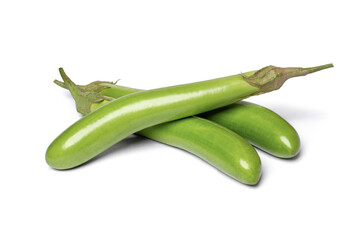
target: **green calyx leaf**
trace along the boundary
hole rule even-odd
[[[325,69],[333,67],[333,63],[319,66],[308,68],[302,68],[294,67],[284,68],[272,66],[271,65],[263,68],[259,70],[252,75],[248,77],[244,77],[244,80],[248,82],[251,85],[260,88],[256,95],[276,90],[280,88],[284,83],[288,79],[293,77],[302,76]]]
[[[115,83],[109,82],[96,81],[84,86],[77,85],[67,76],[62,68],[60,68],[59,71],[62,78],[64,82],[58,81],[60,80],[55,80],[54,83],[61,87],[69,90],[76,103],[76,108],[78,112],[85,115],[91,112],[93,104],[99,104],[104,101],[108,102],[113,100],[112,98],[101,95],[100,92],[105,89],[111,87],[111,85],[115,85]]]

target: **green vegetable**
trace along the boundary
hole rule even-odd
[[[178,147],[194,154],[205,160],[212,165],[224,173],[241,182],[249,185],[253,185],[257,183],[261,174],[261,161],[256,151],[246,140],[230,130],[208,120],[197,117],[189,117],[182,119],[150,127],[137,133],[141,135],[172,146]]]
[[[194,115],[228,105],[250,96],[268,92],[278,89],[289,78],[303,75],[331,67],[333,66],[330,64],[311,68],[280,68],[269,66],[248,75],[236,75],[212,80],[134,93],[115,100],[92,112],[72,125],[52,142],[46,152],[47,163],[52,167],[58,169],[66,169],[75,167],[84,163],[124,138],[143,129],[165,122]],[[61,68],[60,73],[65,83],[71,89],[71,81]],[[81,106],[78,102],[78,111],[83,111]]]
[[[249,102],[243,101],[198,115],[221,125],[231,130],[250,141],[255,146],[275,156],[283,158],[291,158],[297,155],[300,149],[300,139],[295,129],[285,120],[277,114],[269,109]],[[85,108],[93,110],[117,98],[142,90],[115,85],[113,82],[105,82],[97,81],[84,86],[77,86],[79,91],[83,91],[83,97],[88,95],[84,93],[96,92],[110,99],[99,102],[92,102],[88,99],[88,103],[92,106]],[[55,79],[55,83],[64,88],[67,88],[65,84]],[[151,135],[147,134],[146,137],[153,139]],[[191,129],[187,128],[182,131],[191,131]],[[138,134],[143,135],[141,130]],[[166,144],[167,142],[160,141]]]
[[[208,120],[197,117],[189,117],[182,119],[173,121],[147,128],[138,132],[137,134],[187,151],[198,156],[224,173],[233,178],[241,182],[249,185],[253,185],[257,183],[261,174],[261,161],[255,149],[244,139],[237,134],[228,129]],[[139,90],[114,85],[107,82],[95,82],[85,86],[79,86],[73,85],[72,89],[78,90],[72,94],[77,96],[77,101],[87,102],[92,105],[91,109],[99,107],[109,100],[105,100],[101,103],[91,103],[91,94],[95,91],[104,92],[108,93],[107,97],[119,97]],[[62,87],[67,88],[67,86],[62,82],[55,80],[55,83]],[[109,89],[108,84],[115,89]]]
[[[266,108],[249,102],[241,101],[241,102],[198,115],[219,124],[237,133],[249,141],[253,145],[275,156],[282,158],[291,158],[297,155],[300,149],[300,139],[295,129],[284,119],[274,112]]]

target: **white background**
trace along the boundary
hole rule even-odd
[[[360,182],[359,136],[359,28],[360,17],[354,1],[223,1],[5,1],[0,2],[1,151],[0,174],[0,239],[259,239],[359,239],[359,186]],[[60,77],[57,69],[62,66],[75,83],[83,84],[96,80],[114,81],[120,78],[123,85],[147,89],[204,80],[258,69],[267,65],[308,67],[334,62],[334,68],[290,80],[278,91],[249,99],[273,110],[285,118],[297,129],[302,141],[302,153],[294,160],[277,159],[259,151],[263,166],[263,175],[258,186],[250,187],[232,180],[198,158],[181,150],[138,137],[129,137],[90,163],[70,171],[55,171],[45,163],[45,150],[57,135],[81,117],[75,110],[74,102],[66,91],[53,84],[53,80]]]

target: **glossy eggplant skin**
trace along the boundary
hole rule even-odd
[[[250,185],[256,184],[259,180],[261,173],[261,161],[255,149],[243,138],[234,132],[211,121],[197,117],[190,117],[150,127],[136,133],[159,142],[185,150],[203,159],[207,162],[215,167],[222,172],[240,182]]]
[[[162,123],[194,115],[231,104],[249,96],[259,91],[259,88],[252,86],[240,75],[234,75],[227,77],[205,81],[169,87],[133,93],[115,100],[97,109],[84,117],[72,125],[61,134],[51,143],[46,152],[46,160],[49,165],[56,169],[69,169],[83,164],[121,140],[134,133],[149,127]]]
[[[253,185],[257,183],[261,175],[261,162],[258,154],[248,141],[232,131],[220,125],[208,120],[194,116],[153,126],[135,133],[145,137],[177,148],[182,149],[199,157],[225,174],[244,184]],[[115,99],[142,90],[114,85],[99,92],[104,96]],[[105,104],[107,101],[99,103],[93,103],[90,108],[91,112]]]
[[[248,102],[242,101],[234,104],[202,114],[200,116],[217,123],[235,132],[249,141],[255,146],[275,156],[282,158],[291,158],[296,156],[300,150],[300,139],[298,134],[294,128],[284,119],[274,112],[264,107]]]
[[[251,144],[268,153],[277,157],[284,158],[293,158],[300,152],[300,139],[296,130],[283,118],[271,110],[262,106],[252,103],[244,101],[242,101],[208,112],[198,115],[203,118],[208,119],[221,125],[233,131],[248,140]],[[100,92],[102,95],[114,98],[118,98],[131,93],[142,90],[115,85]]]
[[[124,138],[145,128],[166,122],[198,114],[226,106],[248,97],[273,91],[278,89],[290,78],[302,76],[322,70],[333,67],[333,63],[307,68],[290,67],[282,68],[270,65],[256,71],[205,81],[133,93],[115,100],[92,112],[68,128],[53,141],[47,149],[45,157],[48,164],[55,169],[69,169],[83,164]],[[67,77],[62,68],[60,68],[60,73],[67,85],[71,86],[71,80]],[[82,104],[77,104],[78,111],[84,112]],[[72,94],[77,95],[73,90]]]

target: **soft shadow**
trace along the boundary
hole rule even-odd
[[[303,152],[302,147],[299,152],[296,156],[295,156],[291,158],[283,158],[275,156],[255,146],[253,146],[258,152],[259,154],[259,152],[267,157],[270,157],[272,159],[279,160],[285,162],[294,162],[301,158],[302,152]]]
[[[265,107],[270,109],[285,119],[289,121],[309,120],[307,119],[316,120],[321,119],[325,117],[325,113],[321,111],[314,110],[314,109],[294,107],[290,107],[286,105],[266,105]]]

